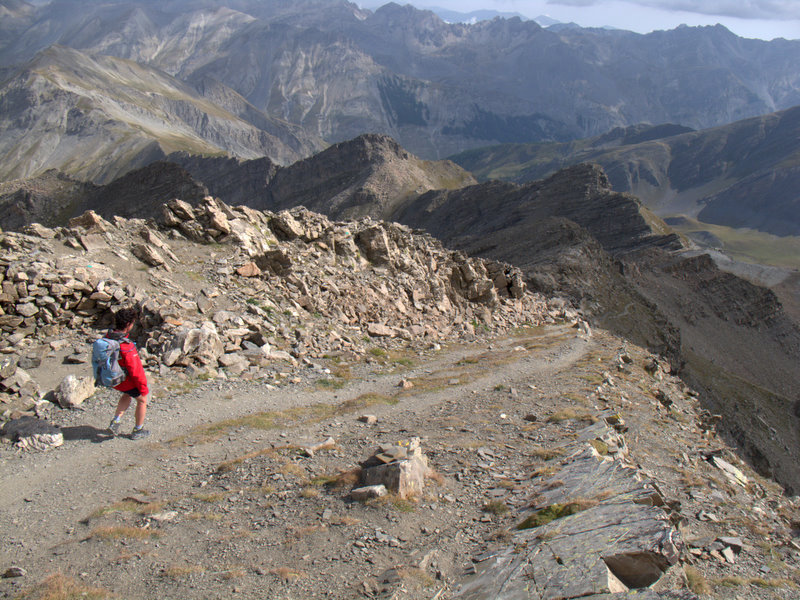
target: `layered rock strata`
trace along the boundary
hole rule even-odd
[[[608,414],[608,418],[578,432],[576,439],[560,447],[561,457],[553,460],[534,484],[529,510],[523,512],[511,545],[497,553],[460,587],[455,597],[467,600],[535,599],[540,600],[583,598],[600,599],[631,592],[638,598],[668,598],[649,590],[679,558],[683,546],[680,536],[663,508],[664,500],[654,485],[625,460],[627,448],[623,438],[606,423],[621,423],[616,415]]]

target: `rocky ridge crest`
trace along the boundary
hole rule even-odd
[[[83,344],[55,339],[69,331],[92,337],[108,325],[112,308],[128,304],[140,308],[146,337],[135,335],[147,367],[166,373],[171,366],[214,377],[238,376],[276,378],[275,362],[290,370],[314,365],[313,360],[334,353],[366,353],[365,338],[384,345],[396,338],[424,346],[452,336],[473,335],[485,325],[501,330],[558,318],[563,312],[527,290],[520,272],[509,265],[449,251],[431,237],[413,233],[405,226],[366,219],[338,223],[301,208],[274,213],[229,206],[208,196],[196,208],[176,198],[164,206],[157,220],[115,218],[112,223],[91,212],[72,220],[69,227],[51,229],[32,224],[25,234],[2,233],[4,247],[0,325],[4,331],[4,403],[26,410],[36,404],[40,390],[29,378],[23,366],[40,364],[43,356],[57,350],[85,357]]]

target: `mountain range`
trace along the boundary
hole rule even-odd
[[[518,18],[448,24],[433,13],[391,3],[372,12],[342,0],[319,0],[260,2],[253,0],[184,0],[84,3],[56,0],[40,7],[18,0],[1,0],[0,49],[3,138],[45,138],[43,149],[24,144],[4,153],[5,178],[36,175],[51,167],[70,168],[74,174],[103,183],[122,173],[127,158],[129,170],[144,165],[147,156],[178,150],[252,158],[260,151],[283,165],[321,149],[321,142],[338,143],[367,132],[388,134],[417,156],[431,159],[494,143],[574,140],[641,123],[677,123],[697,130],[800,105],[800,41],[777,40],[769,42],[739,38],[722,27],[682,28],[648,34],[568,27],[551,30]],[[80,116],[81,128],[53,134],[77,107],[95,125],[109,121],[112,141],[103,141],[112,165],[89,167],[81,157],[87,148],[78,140],[87,119]],[[207,124],[195,116],[201,113],[216,117]],[[49,68],[59,73],[48,79],[42,73]],[[164,131],[163,123],[174,123],[176,131]],[[35,110],[39,118],[25,118],[27,110]],[[78,84],[89,80],[97,93]],[[142,82],[153,79],[152,91]],[[156,143],[147,151],[146,139]]]
[[[603,166],[615,190],[633,193],[662,215],[685,215],[709,223],[738,228],[747,227],[780,236],[800,235],[800,166],[800,106],[785,110],[701,131],[693,131],[679,125],[641,126],[615,129],[603,135],[571,142],[497,146],[469,151],[453,157],[456,162],[482,179],[497,177],[518,182],[539,179],[569,165],[591,161]]]

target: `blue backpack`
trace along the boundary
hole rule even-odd
[[[92,348],[92,369],[95,377],[96,385],[107,387],[114,387],[123,381],[127,375],[123,368],[119,364],[120,342],[104,337],[94,341]]]

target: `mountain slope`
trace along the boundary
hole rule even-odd
[[[445,23],[433,13],[391,3],[371,13],[345,1],[306,0],[300,3],[260,3],[252,0],[111,1],[77,7],[74,0],[57,0],[6,26],[17,33],[0,51],[0,63],[19,64],[55,42],[91,53],[111,54],[155,67],[185,81],[215,80],[236,91],[260,112],[301,126],[332,143],[370,132],[389,134],[411,151],[428,159],[491,143],[575,139],[642,122],[672,122],[693,128],[710,127],[800,104],[800,41],[740,39],[722,27],[682,28],[648,35],[573,27],[547,31],[532,21],[496,19],[470,25]]]
[[[475,180],[464,170],[449,161],[424,161],[412,155],[387,136],[365,135],[352,140],[335,145],[309,158],[282,168],[267,158],[241,160],[222,156],[210,157],[179,152],[130,172],[102,186],[83,184],[62,174],[46,173],[41,177],[11,181],[0,185],[0,228],[17,230],[35,221],[51,226],[62,225],[70,218],[92,209],[105,216],[148,217],[163,203],[175,196],[193,204],[209,193],[225,201],[259,209],[268,208],[275,210],[303,205],[338,218],[355,218],[364,216],[385,219],[419,195],[431,190],[456,188],[475,184]],[[54,185],[52,179],[69,184]]]
[[[800,105],[789,109],[706,130],[687,132],[676,126],[640,127],[616,130],[602,136],[570,143],[504,146],[475,150],[455,156],[453,160],[480,178],[495,177],[520,181],[537,179],[568,165],[588,161],[602,165],[615,190],[634,193],[661,215],[682,214],[698,217],[701,221],[735,227],[747,227],[778,235],[800,235],[800,144]]]
[[[207,100],[187,85],[163,73],[127,60],[101,56],[93,57],[57,45],[40,54],[0,88],[0,165],[0,179],[24,178],[54,167],[70,175],[102,182],[163,157],[168,151],[183,150],[207,154],[224,154],[252,158],[268,154],[281,161],[292,161],[321,146],[321,142],[286,124],[272,123],[273,129],[282,129],[282,137],[293,137],[297,151],[286,145],[278,138]],[[241,99],[237,106],[242,113],[246,103]]]

